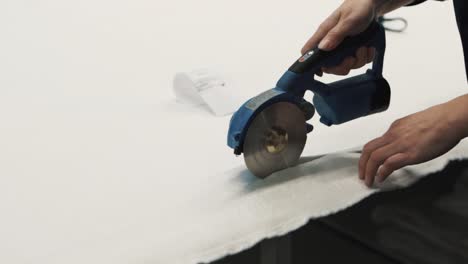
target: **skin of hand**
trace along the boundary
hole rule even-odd
[[[313,48],[318,47],[323,50],[329,51],[334,49],[342,42],[345,37],[355,35],[364,31],[376,17],[380,16],[397,8],[412,2],[412,0],[345,0],[338,9],[337,9],[326,19],[321,24],[317,30],[304,46],[301,51],[302,54]],[[357,51],[354,57],[348,57],[338,66],[330,68],[322,68],[323,72],[339,75],[347,75],[351,69],[357,69],[372,61],[375,55],[375,49],[368,47],[360,47]]]
[[[361,180],[364,180],[366,185],[371,187],[375,181],[380,182],[384,181],[392,172],[406,166],[425,162],[437,157],[447,152],[460,142],[464,138],[468,136],[468,93],[444,104],[437,105],[395,121],[384,135],[369,142],[364,148],[359,163],[359,176]]]

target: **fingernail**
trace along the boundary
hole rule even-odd
[[[320,42],[318,47],[320,48],[318,49],[327,50],[331,49],[331,43],[328,39],[324,39],[326,40],[323,40]]]

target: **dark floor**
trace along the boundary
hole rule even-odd
[[[310,263],[314,262],[328,264],[349,262],[354,263],[438,263],[468,263],[468,161],[456,161],[449,164],[443,171],[430,175],[410,188],[389,192],[376,194],[366,199],[362,202],[340,213],[320,219],[311,221],[305,226],[280,239],[290,239],[290,264]],[[214,263],[218,264],[257,263],[261,264],[268,263],[262,250],[263,243],[236,255],[227,257]],[[282,264],[283,260],[274,263]]]

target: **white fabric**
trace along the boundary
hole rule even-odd
[[[322,1],[318,4],[303,0],[293,4],[280,1],[258,0],[220,1],[216,0],[132,1],[96,0],[68,1],[55,0],[33,1],[0,0],[0,253],[0,263],[70,264],[193,263],[214,259],[243,249],[266,237],[286,233],[303,224],[308,218],[333,213],[354,203],[373,192],[365,188],[355,176],[356,154],[336,154],[312,161],[263,181],[257,180],[245,173],[242,157],[236,158],[226,144],[229,116],[215,118],[203,109],[175,102],[171,82],[175,72],[205,65],[219,65],[215,70],[230,74],[236,81],[236,93],[246,98],[273,87],[278,78],[297,57],[301,46],[319,24],[341,1]],[[411,22],[406,34],[388,34],[388,46],[384,73],[392,87],[392,104],[387,112],[334,127],[324,127],[314,120],[315,130],[309,135],[303,156],[309,157],[359,146],[382,134],[394,119],[467,92],[461,47],[451,5],[445,4],[434,3],[398,12]],[[429,171],[440,169],[450,158],[466,154],[466,145],[460,145],[458,149],[437,161],[421,165],[404,177],[394,178],[407,183]]]
[[[422,165],[412,166],[395,172],[387,181],[373,189],[366,188],[358,179],[357,167],[360,154],[346,152],[306,158],[312,160],[296,167],[285,170],[275,174],[263,181],[256,179],[242,166],[226,172],[218,177],[215,181],[217,186],[210,185],[201,187],[198,194],[186,200],[186,204],[193,204],[193,211],[199,210],[197,205],[205,202],[203,209],[217,213],[199,215],[200,219],[190,219],[198,224],[182,223],[177,226],[189,227],[181,232],[184,237],[203,237],[203,244],[194,244],[190,241],[186,244],[179,245],[183,238],[178,234],[169,234],[166,241],[168,248],[178,249],[159,256],[157,263],[168,263],[176,259],[178,263],[195,263],[218,259],[221,253],[225,254],[238,252],[253,245],[261,239],[285,234],[307,223],[309,219],[331,214],[353,205],[373,193],[383,190],[390,190],[408,186],[429,173],[437,171],[443,168],[449,160],[468,157],[468,142],[465,142],[444,156]],[[180,248],[186,247],[190,248],[182,252],[196,252],[184,256],[180,256]],[[218,238],[222,238],[223,243],[219,243]],[[194,212],[188,215],[198,215]],[[172,220],[180,217],[171,217]]]

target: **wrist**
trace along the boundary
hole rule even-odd
[[[456,129],[462,139],[468,137],[468,94],[457,97],[447,103],[451,105],[451,112],[448,116],[449,121],[454,129]]]
[[[372,0],[374,4],[376,12],[376,16],[379,17],[384,15],[394,10],[406,5],[410,4],[415,1],[413,0]]]

